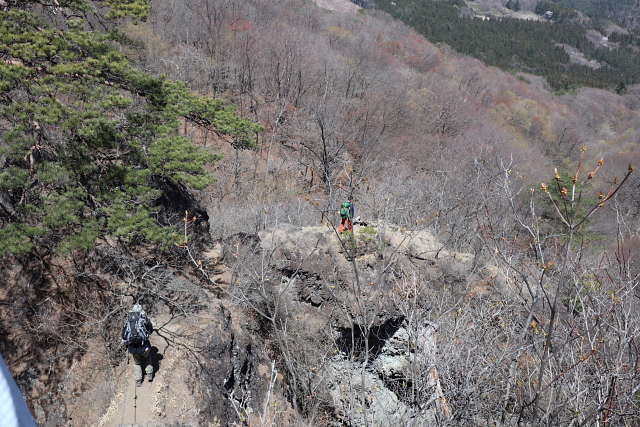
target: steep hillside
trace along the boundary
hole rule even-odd
[[[109,307],[103,306],[107,294],[127,295],[128,284],[102,270],[101,279],[113,285],[96,292],[101,298],[91,301],[75,301],[77,311],[94,313],[78,319],[95,325],[85,333],[80,352],[71,353],[69,365],[60,364],[59,355],[34,354],[24,347],[23,361],[31,360],[31,368],[17,373],[24,387],[27,372],[35,374],[27,395],[40,426],[109,426],[230,425],[244,421],[249,425],[293,425],[303,414],[322,423],[340,419],[358,422],[386,419],[385,426],[400,425],[413,411],[406,396],[397,401],[398,381],[411,377],[413,392],[434,394],[446,405],[436,368],[415,356],[418,349],[429,359],[437,361],[435,335],[439,325],[427,326],[413,316],[432,309],[426,294],[451,286],[441,297],[448,300],[486,298],[502,280],[486,266],[476,273],[471,255],[450,253],[427,232],[408,233],[391,226],[356,226],[354,241],[349,234],[339,238],[331,227],[298,227],[286,223],[255,236],[238,237],[206,250],[203,264],[217,263],[206,279],[192,282],[181,278],[186,272],[182,269],[142,267],[140,287],[153,280],[155,291],[141,300],[154,324],[152,357],[155,373],[154,381],[135,388],[130,358],[123,348],[118,348],[120,323],[134,299],[122,296]],[[415,273],[441,284],[418,289],[405,282]],[[374,413],[357,409],[362,392],[381,405]],[[15,324],[6,324],[9,341],[29,331]],[[419,410],[426,421],[439,415],[434,407]],[[72,331],[57,330],[57,338],[63,341],[74,340]],[[432,371],[429,378],[413,377],[424,369]],[[7,291],[19,290],[20,283],[8,282]],[[423,340],[423,347],[413,348],[412,341]],[[71,314],[66,307],[57,308],[61,315]],[[368,360],[368,367],[362,372],[362,360]],[[105,318],[95,316],[108,309]],[[431,391],[431,382],[440,391]],[[43,367],[56,366],[54,372]],[[17,368],[14,356],[10,363]]]
[[[492,66],[496,66],[506,71],[514,70],[543,76],[555,91],[563,91],[580,86],[597,87],[621,93],[629,85],[640,83],[640,76],[637,65],[640,61],[640,57],[634,37],[630,34],[625,37],[607,32],[612,38],[609,42],[602,27],[599,32],[593,30],[593,25],[581,18],[575,10],[549,2],[539,2],[535,9],[536,14],[544,19],[515,19],[511,16],[505,18],[500,10],[480,12],[475,2],[469,7],[465,2],[420,2],[379,0],[376,6],[411,26],[432,41],[447,43],[459,52],[473,56]],[[587,61],[578,61],[576,53],[583,55]]]
[[[83,2],[73,0],[54,7],[32,2],[7,2],[0,28],[10,52],[1,51],[2,92],[0,208],[3,287],[0,291],[0,348],[41,426],[204,426],[493,425],[637,425],[639,304],[640,180],[628,163],[639,164],[640,86],[630,85],[619,93],[586,87],[554,92],[545,78],[521,72],[506,73],[430,40],[379,10],[339,11],[347,3],[316,3],[294,0],[155,0],[142,18],[124,18],[126,10],[144,10],[145,1],[113,2],[116,17],[89,13],[84,28],[68,10]],[[157,327],[152,339],[156,380],[134,388],[129,358],[118,340],[122,321],[134,302],[142,303]],[[346,199],[355,203],[357,220],[354,233],[337,234],[339,204]],[[21,9],[31,7],[42,23]]]
[[[225,425],[271,426],[298,425],[349,425],[404,426],[409,421],[426,426],[461,422],[486,426],[505,416],[509,426],[525,414],[508,409],[506,413],[495,408],[503,397],[520,406],[533,396],[514,382],[515,394],[509,397],[512,380],[522,381],[539,364],[536,348],[542,336],[526,347],[513,338],[518,333],[541,335],[541,326],[549,321],[543,307],[527,309],[533,290],[524,290],[508,270],[482,262],[471,254],[454,253],[424,229],[410,231],[388,224],[356,224],[353,234],[338,235],[331,224],[306,228],[285,223],[253,235],[240,235],[206,248],[197,264],[180,268],[143,266],[138,284],[141,290],[153,282],[153,293],[141,298],[155,324],[152,358],[155,371],[154,381],[135,388],[127,353],[111,345],[119,341],[119,326],[133,299],[119,299],[94,333],[86,333],[82,352],[74,354],[72,364],[60,365],[56,357],[45,356],[33,366],[37,383],[55,385],[44,395],[34,386],[28,395],[41,426],[180,426]],[[607,326],[576,325],[577,318],[562,312],[561,318],[573,327],[561,334],[596,332],[602,343],[586,356],[578,351],[557,367],[568,381],[556,389],[567,397],[582,392],[583,370],[599,369],[617,336]],[[556,419],[595,419],[601,411],[587,400],[578,417],[553,406]],[[127,284],[102,272],[102,279],[113,283],[108,293],[126,294]],[[102,305],[89,300],[75,310],[103,311]],[[601,288],[590,297],[606,296],[609,290]],[[73,338],[62,330],[57,336],[64,340]],[[46,364],[57,367],[54,372],[41,369]],[[27,332],[13,325],[11,334]],[[622,398],[627,392],[621,386],[617,393]],[[191,279],[182,278],[191,270]],[[584,345],[577,342],[574,351]]]
[[[555,3],[552,7],[562,7],[580,12],[581,20],[590,22],[594,26],[601,29],[609,27],[611,31],[623,33],[638,27],[640,12],[636,1],[624,0],[614,0],[605,4],[596,1],[574,0],[562,0]],[[475,0],[465,2],[469,7],[478,12],[479,15],[487,15],[495,17],[513,17],[521,19],[529,19],[538,4],[550,2],[534,0],[507,1],[495,0]],[[511,5],[511,10],[506,6]]]

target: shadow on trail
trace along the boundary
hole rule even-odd
[[[161,363],[161,362],[164,358],[163,354],[159,354],[159,350],[156,346],[152,346],[150,350],[150,353],[151,363],[153,367],[153,371],[154,375],[156,375],[160,369]]]

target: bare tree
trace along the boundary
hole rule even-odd
[[[567,188],[556,170],[553,188],[542,183],[542,190],[561,224],[561,229],[545,229],[535,198],[531,196],[528,208],[523,210],[518,204],[520,188],[514,192],[513,172],[510,166],[503,166],[502,188],[511,205],[516,224],[524,233],[507,236],[495,235],[485,241],[507,269],[514,285],[524,287],[520,295],[526,309],[525,318],[515,344],[509,370],[509,378],[503,396],[501,424],[509,424],[514,421],[555,425],[572,422],[586,424],[603,417],[607,393],[603,388],[613,393],[611,384],[618,379],[600,382],[591,373],[616,359],[621,366],[630,361],[622,354],[610,346],[612,332],[628,342],[627,329],[611,326],[621,320],[628,321],[628,315],[616,309],[616,304],[601,298],[617,287],[629,288],[629,281],[620,276],[613,280],[608,264],[594,257],[581,240],[585,236],[578,233],[592,215],[612,199],[633,171],[632,166],[621,182],[614,182],[607,194],[600,193],[599,200],[590,206],[583,201],[587,199],[582,186],[594,178],[603,161],[585,177],[581,161]],[[483,226],[485,239],[494,229],[488,220]],[[523,378],[522,365],[532,373]],[[625,305],[633,301],[625,299]]]

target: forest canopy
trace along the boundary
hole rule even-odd
[[[572,21],[566,7],[547,2],[550,7],[540,7],[537,12],[542,14],[551,7],[556,11],[552,22],[502,18],[484,20],[462,16],[460,12],[460,2],[443,2],[398,0],[394,1],[378,0],[377,6],[414,28],[432,42],[449,44],[456,51],[476,57],[488,65],[498,67],[506,71],[521,71],[545,77],[554,90],[561,91],[583,86],[612,90],[640,82],[640,54],[631,46],[623,46],[616,49],[597,48],[586,36],[586,28]],[[594,66],[587,66],[573,63],[563,45],[578,49]]]

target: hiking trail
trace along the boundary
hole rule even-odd
[[[185,357],[183,348],[179,343],[170,341],[175,337],[180,328],[177,323],[173,323],[168,316],[160,316],[152,320],[157,329],[151,336],[151,355],[154,368],[154,378],[152,382],[148,382],[146,375],[141,386],[137,388],[133,375],[133,362],[130,356],[118,367],[113,370],[115,374],[111,380],[116,384],[116,391],[106,412],[99,420],[98,427],[113,427],[133,425],[154,425],[161,421],[180,421],[184,423],[196,422],[197,410],[188,382],[187,364],[182,363]]]

